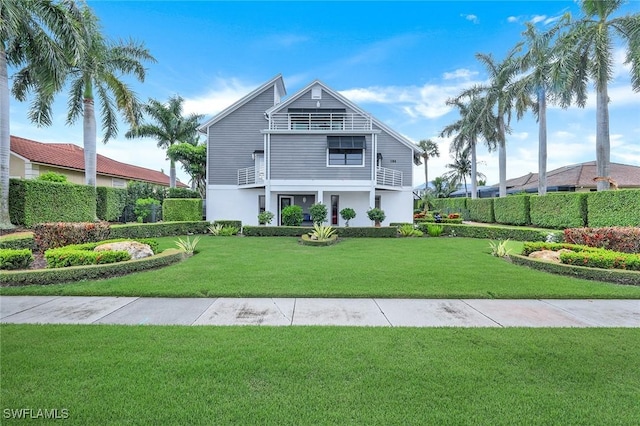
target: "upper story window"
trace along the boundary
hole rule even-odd
[[[327,136],[327,166],[364,166],[364,154],[366,146],[365,136]]]

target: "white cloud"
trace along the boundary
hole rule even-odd
[[[467,80],[479,74],[478,73],[477,71],[472,71],[467,69],[461,68],[463,69],[458,69],[452,72],[445,72],[442,77],[446,80],[457,79],[467,79]]]
[[[534,24],[545,21],[547,18],[547,16],[545,15],[534,15],[530,20],[530,22]]]
[[[520,17],[518,16],[510,16],[507,18],[507,22],[512,23],[516,23],[520,22]]]
[[[204,95],[193,98],[185,98],[184,105],[184,114],[196,113],[207,115],[211,115],[216,114],[237,101],[258,87],[258,84],[249,84],[242,82],[236,78],[225,79],[221,78],[217,78],[213,84],[213,87]]]
[[[479,23],[479,19],[478,19],[477,15],[471,14],[461,14],[460,16],[464,17],[466,20],[470,21],[475,24]]]

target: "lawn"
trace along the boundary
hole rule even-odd
[[[636,424],[640,416],[640,374],[640,329],[455,329],[311,327],[181,327],[137,326],[2,325],[1,368],[1,411],[24,408],[68,410],[67,424],[248,424],[563,424]],[[3,424],[12,424],[3,416]]]
[[[640,287],[609,284],[554,275],[511,264],[503,259],[491,256],[488,240],[460,238],[380,239],[357,238],[346,239],[331,247],[312,247],[299,245],[296,238],[280,237],[220,237],[204,236],[198,245],[199,253],[183,262],[162,269],[99,281],[84,281],[60,285],[1,288],[0,295],[82,295],[208,297],[321,297],[450,298],[640,298]],[[159,238],[162,248],[175,247],[175,238]],[[521,243],[511,243],[515,253],[521,248]]]

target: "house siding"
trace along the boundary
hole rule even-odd
[[[377,136],[377,144],[378,152],[382,154],[383,158],[380,165],[383,167],[401,171],[403,174],[403,186],[412,186],[413,156],[412,150],[408,147],[400,142],[383,130]],[[375,125],[373,129],[378,129]]]
[[[208,130],[209,137],[208,166],[208,185],[237,185],[237,169],[254,166],[255,162],[252,158],[252,153],[256,150],[262,150],[264,146],[264,137],[260,132],[268,126],[268,122],[264,117],[264,112],[274,105],[274,86],[272,86],[218,122],[210,126]]]
[[[327,92],[323,90],[322,91],[321,99],[311,99],[311,90],[304,93],[297,99],[278,112],[286,113],[289,108],[318,108],[317,103],[320,102],[320,109],[346,108],[346,113],[353,113],[355,112],[340,101]]]

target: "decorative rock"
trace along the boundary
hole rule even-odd
[[[546,250],[537,251],[530,253],[528,257],[544,261],[555,263],[561,263],[560,254],[564,252],[571,252],[571,250],[566,249],[562,249],[558,251]]]
[[[97,246],[93,250],[97,252],[102,251],[125,251],[129,253],[132,259],[140,259],[148,257],[154,254],[149,245],[134,241],[125,241],[121,242],[108,243]]]

